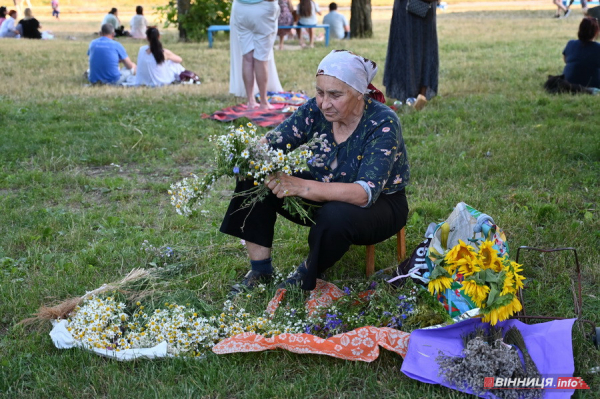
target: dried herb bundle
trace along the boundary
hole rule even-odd
[[[522,335],[520,343],[517,333],[512,332],[510,340],[523,352],[526,364],[526,370],[522,364],[517,349],[505,342],[502,337],[502,328],[492,328],[488,330],[478,328],[463,337],[464,348],[461,357],[447,356],[441,350],[436,360],[439,366],[439,375],[443,375],[445,380],[460,390],[465,391],[469,388],[475,395],[481,395],[490,391],[484,388],[485,377],[517,378],[539,377],[539,373],[535,364],[527,352]],[[541,389],[503,389],[490,392],[499,398],[505,399],[536,399],[541,398],[543,393]]]

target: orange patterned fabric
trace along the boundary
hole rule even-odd
[[[345,295],[345,292],[334,285],[323,280],[317,279],[316,288],[312,290],[309,298],[306,304],[309,314],[312,315],[317,309],[317,307],[326,308],[332,305],[333,302]]]
[[[284,297],[287,290],[282,288],[279,288],[274,296],[269,303],[266,310],[267,312],[270,316],[272,318]]]
[[[320,354],[348,360],[371,362],[379,356],[379,345],[404,357],[406,356],[410,334],[387,327],[376,327],[366,326],[326,339],[309,334],[281,334],[269,338],[250,332],[240,334],[222,341],[213,347],[213,352],[217,354],[223,354],[243,352],[255,352],[273,349],[285,349],[294,353],[307,354]]]
[[[213,352],[219,354],[243,352],[254,352],[281,348],[295,353],[312,354],[321,354],[348,360],[371,362],[379,356],[379,346],[405,357],[407,351],[410,334],[388,327],[379,327],[365,326],[346,333],[341,334],[325,339],[309,334],[282,334],[269,338],[250,332],[240,334],[224,340],[213,347]],[[306,304],[308,310],[311,315],[318,307],[328,307],[336,300],[346,294],[336,286],[322,280],[317,280],[317,286],[312,292]],[[272,317],[286,294],[286,289],[279,289],[268,305],[267,311]]]

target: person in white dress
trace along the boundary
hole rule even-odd
[[[132,38],[141,39],[146,39],[146,32],[148,23],[146,19],[143,14],[143,6],[136,6],[136,15],[131,18],[130,23],[130,33]]]
[[[237,1],[233,1],[230,19],[230,81],[229,92],[238,97],[244,97],[248,98],[243,79],[243,52],[238,30],[234,22],[237,18],[239,5]],[[277,92],[284,92],[277,73],[273,49],[271,45],[266,63],[267,69],[267,77],[266,91]],[[256,95],[259,91],[256,79],[254,82],[252,95]],[[275,18],[273,28],[276,33],[277,23]]]
[[[168,85],[179,80],[179,76],[185,69],[181,64],[183,59],[169,50],[162,47],[160,40],[160,34],[157,28],[152,27],[147,29],[146,36],[148,40],[149,44],[141,47],[138,54],[137,65],[137,72],[135,78],[135,85],[142,85],[154,87]]]

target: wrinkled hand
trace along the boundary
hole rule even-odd
[[[282,172],[279,172],[275,174],[268,177],[265,183],[268,188],[279,198],[294,196],[299,196],[303,189],[302,182],[303,184],[303,179],[296,177],[290,176]]]

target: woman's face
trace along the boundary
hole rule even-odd
[[[362,110],[363,102],[363,95],[345,83],[332,76],[322,75],[316,77],[316,98],[317,104],[320,110],[328,122],[342,122],[350,121],[351,117],[357,115]]]

